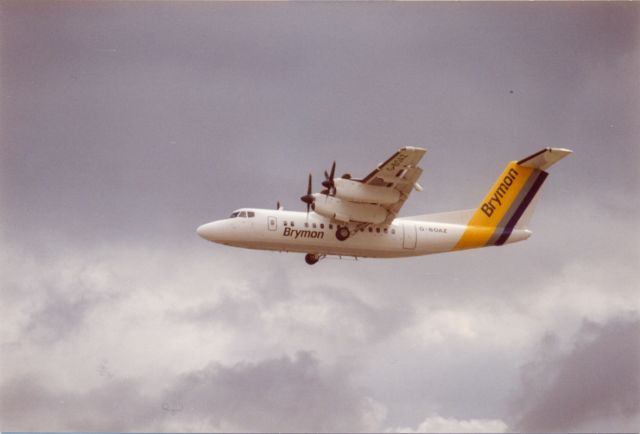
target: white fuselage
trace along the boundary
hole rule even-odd
[[[385,258],[415,256],[452,251],[466,229],[467,225],[424,221],[408,218],[396,218],[391,225],[369,226],[360,230],[356,224],[349,224],[351,235],[343,242],[336,238],[337,224],[313,212],[309,213],[279,210],[255,209],[242,209],[237,212],[247,215],[215,221],[200,226],[197,231],[199,235],[210,241],[231,246],[253,249],[344,256]],[[513,231],[507,242],[513,242],[527,239],[531,232],[527,230]]]

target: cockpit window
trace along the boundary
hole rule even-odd
[[[231,214],[230,218],[242,217],[246,218],[247,217],[255,217],[255,212],[253,211],[236,211]]]

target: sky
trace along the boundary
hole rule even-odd
[[[1,0],[0,13],[0,429],[19,431],[81,431],[552,432],[636,431],[640,423],[639,173],[640,105],[640,8],[637,3],[467,3],[41,2]],[[520,159],[550,145],[575,151],[550,169],[526,242],[500,247],[405,259],[325,260],[307,267],[302,255],[245,250],[208,243],[197,236],[195,228],[241,207],[305,209],[300,200],[311,172],[316,185],[335,159],[338,172],[364,176],[402,146],[424,146],[422,192],[414,192],[401,211],[402,216],[476,207],[508,161]]]

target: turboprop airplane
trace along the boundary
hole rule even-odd
[[[546,148],[526,158],[508,164],[477,208],[450,212],[403,217],[397,216],[412,190],[423,191],[417,181],[423,170],[417,166],[427,150],[415,147],[403,147],[362,179],[354,179],[348,174],[335,178],[335,161],[322,184],[324,188],[320,193],[313,193],[311,173],[308,179],[307,193],[300,198],[306,205],[306,212],[286,211],[278,204],[277,209],[242,208],[233,212],[229,218],[205,224],[197,228],[197,233],[206,240],[226,245],[252,249],[306,253],[305,260],[310,266],[329,255],[335,256],[387,258],[415,256],[507,244],[528,239],[532,233],[528,227],[539,189],[548,175],[546,169],[572,152],[568,149]]]

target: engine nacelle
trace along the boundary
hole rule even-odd
[[[400,192],[394,188],[379,186],[368,185],[361,182],[342,178],[336,178],[334,182],[336,189],[336,197],[349,201],[363,203],[373,203],[387,205],[395,203],[400,200]]]
[[[360,222],[376,224],[381,224],[386,220],[388,212],[381,206],[372,204],[360,203],[356,203],[342,200],[339,198],[317,193],[313,195],[315,199],[312,205],[313,210],[322,216],[344,222]]]

